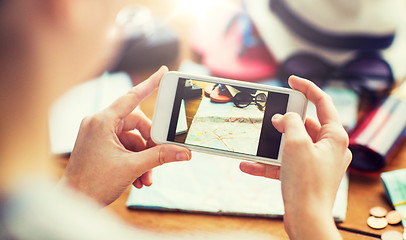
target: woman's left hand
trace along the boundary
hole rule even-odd
[[[138,188],[152,185],[151,169],[165,163],[188,160],[192,157],[189,149],[169,144],[156,146],[150,137],[151,122],[137,107],[140,102],[157,88],[163,75],[168,71],[166,67],[161,67],[158,71],[145,81],[136,86],[125,95],[121,97],[105,110],[90,117],[86,117],[82,122],[77,139],[62,181],[77,190],[93,198],[105,206],[115,201],[131,184]],[[138,130],[137,134],[131,130]]]

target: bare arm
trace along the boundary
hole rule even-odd
[[[282,185],[282,192],[285,208],[284,224],[288,235],[293,239],[342,239],[334,223],[332,215],[332,209],[337,191],[342,178],[351,160],[352,155],[348,148],[348,136],[341,124],[336,110],[330,97],[310,81],[293,76],[288,80],[291,87],[305,94],[308,99],[316,105],[318,120],[307,118],[304,125],[300,116],[294,113],[288,113],[284,115],[275,115],[272,119],[273,124],[278,131],[285,134],[285,141],[282,156],[282,167],[278,167],[255,163],[242,162],[239,169],[249,174],[271,178],[281,179]]]

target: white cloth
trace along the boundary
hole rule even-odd
[[[96,204],[89,199],[76,193],[65,187],[56,186],[56,184],[49,181],[32,181],[27,185],[22,187],[16,192],[2,201],[0,209],[0,239],[25,240],[35,240],[58,239],[62,240],[81,239],[91,240],[118,239],[122,240],[129,239],[154,239],[150,234],[134,228],[131,228],[113,216],[103,211],[100,211],[101,207]]]
[[[56,186],[56,183],[49,181],[34,181],[30,178],[18,191],[0,201],[0,240],[118,240],[148,240],[161,239],[170,240],[175,239],[200,240],[214,239],[229,240],[233,240],[237,238],[246,239],[252,239],[252,235],[258,240],[273,239],[270,235],[255,232],[251,233],[245,229],[243,232],[238,231],[219,233],[204,232],[168,233],[160,233],[156,231],[148,231],[139,229],[128,225],[111,214],[104,211],[100,211],[101,207],[96,204],[88,198],[84,197],[65,187]]]

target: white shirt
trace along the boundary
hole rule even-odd
[[[11,240],[35,240],[58,239],[62,240],[81,239],[91,240],[118,239],[150,239],[157,237],[137,229],[128,226],[123,222],[117,218],[103,211],[100,211],[101,207],[96,204],[89,199],[76,193],[72,190],[49,181],[31,181],[13,194],[2,201],[0,207],[0,240]]]

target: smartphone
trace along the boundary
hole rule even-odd
[[[151,135],[153,141],[160,144],[169,143],[181,145],[193,150],[274,165],[280,165],[284,136],[278,132],[271,122],[272,116],[277,113],[296,112],[304,119],[307,106],[307,99],[302,93],[295,90],[259,84],[221,78],[198,76],[177,72],[169,72],[162,77],[158,93],[152,122]]]

